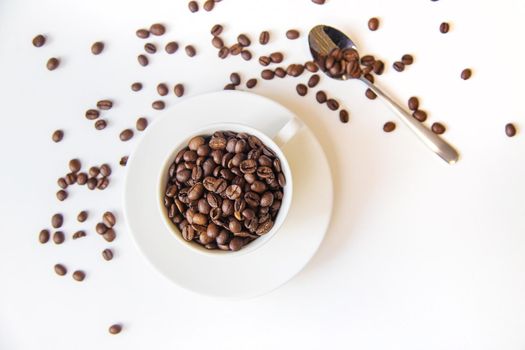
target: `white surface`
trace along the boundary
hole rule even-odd
[[[522,349],[525,345],[525,260],[524,179],[525,133],[509,140],[502,129],[511,119],[524,127],[523,91],[525,50],[520,41],[524,31],[525,1],[330,0],[321,8],[305,0],[281,1],[223,0],[212,13],[189,14],[185,1],[100,1],[0,0],[1,152],[0,243],[0,349],[221,349],[321,349]],[[124,170],[115,165],[111,185],[106,191],[93,193],[76,187],[65,204],[54,199],[56,177],[66,172],[68,159],[78,155],[86,165],[116,161],[131,150],[135,141],[119,143],[118,131],[133,125],[138,114],[156,118],[150,107],[158,81],[185,83],[188,96],[222,89],[231,71],[238,70],[244,79],[259,74],[260,65],[235,57],[220,62],[210,44],[209,28],[217,22],[227,24],[223,37],[231,43],[240,31],[254,38],[263,28],[272,30],[271,46],[252,49],[258,55],[280,49],[287,53],[286,63],[301,62],[308,56],[304,38],[291,42],[284,39],[285,30],[294,26],[304,31],[322,21],[350,32],[363,51],[379,55],[390,64],[408,51],[415,55],[415,64],[401,74],[389,69],[379,81],[402,101],[414,94],[422,97],[422,106],[431,112],[431,121],[442,120],[449,126],[445,136],[461,151],[462,160],[451,168],[431,154],[400,124],[394,133],[383,134],[382,124],[393,117],[380,102],[366,100],[359,82],[338,83],[322,78],[321,86],[351,109],[351,123],[340,125],[335,114],[313,102],[312,92],[303,98],[294,93],[295,84],[308,76],[260,83],[254,91],[280,102],[302,118],[315,133],[329,157],[334,176],[335,204],[333,221],[319,252],[295,279],[264,297],[234,303],[201,297],[178,288],[154,272],[137,251],[121,221],[117,226],[119,236],[112,245],[103,243],[92,228],[105,209],[119,210]],[[192,61],[182,54],[155,56],[150,67],[142,68],[135,61],[145,42],[134,37],[135,29],[159,21],[169,24],[168,33],[154,42],[178,39],[182,45],[193,42],[200,53]],[[90,237],[58,246],[37,244],[37,234],[56,210],[66,213],[65,231],[87,228]],[[112,124],[104,132],[97,132],[82,114],[100,98],[114,98],[116,107],[105,114]],[[83,267],[88,275],[83,284],[55,276],[52,265],[62,261],[72,270]],[[31,38],[40,31],[49,35],[48,45],[37,50],[31,46]],[[85,207],[93,213],[87,225],[76,225],[72,216]],[[94,40],[107,41],[106,52],[95,58],[88,50]],[[47,72],[44,62],[54,54],[64,59],[59,70]],[[382,18],[382,29],[369,33],[365,24],[371,15]],[[124,322],[126,331],[112,338],[105,329],[113,322]],[[51,132],[59,126],[67,131],[63,144],[50,143]],[[116,258],[109,263],[101,259],[100,251],[107,246],[115,246]],[[444,19],[453,22],[451,33],[442,36],[436,28]],[[467,65],[475,69],[471,81],[461,81],[458,73]],[[128,86],[137,79],[145,83],[144,92],[132,93]],[[178,103],[171,94],[167,104]]]
[[[296,116],[282,106],[265,98],[251,93],[232,91],[220,91],[188,99],[167,110],[148,128],[147,132],[129,159],[124,192],[124,211],[127,224],[138,247],[148,260],[165,276],[182,287],[205,295],[232,298],[243,298],[261,295],[277,288],[299,272],[316,252],[327,230],[332,212],[333,192],[329,165],[321,147],[309,129],[303,126],[280,150],[271,140]],[[163,202],[168,170],[179,150],[185,146],[190,138],[199,135],[212,133],[218,130],[229,130],[248,133],[257,136],[262,142],[275,151],[281,162],[282,171],[286,178],[282,205],[272,230],[238,252],[210,251],[194,244],[190,246],[167,218]],[[236,113],[232,114],[231,105],[236,105]],[[302,157],[306,153],[310,154],[308,158]],[[221,119],[223,123],[212,123]]]

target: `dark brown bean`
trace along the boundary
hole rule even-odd
[[[64,134],[64,132],[63,131],[59,129],[60,130],[55,130],[52,135],[52,140],[56,143],[62,141]]]
[[[239,74],[234,72],[230,74],[230,80],[232,84],[236,86],[240,85],[241,81],[240,75]]]
[[[320,76],[317,74],[313,74],[309,79],[307,85],[311,88],[316,87],[320,80]]]
[[[129,156],[124,156],[120,159],[119,163],[121,166],[125,166],[127,165],[128,157]]]
[[[138,55],[137,59],[138,61],[141,66],[147,66],[149,64],[149,60],[148,60],[147,56],[146,56],[142,54]]]
[[[292,29],[291,29],[286,32],[286,37],[291,40],[295,40],[295,39],[299,38],[300,34],[298,30]]]
[[[260,56],[259,59],[259,64],[263,66],[268,66],[271,62],[271,61],[270,57],[266,56]]]
[[[98,118],[100,116],[100,112],[98,110],[94,109],[88,109],[85,113],[85,115],[86,119],[90,120],[94,120]]]
[[[259,36],[259,42],[261,45],[265,45],[269,42],[270,36],[269,32],[267,31],[262,31]]]
[[[182,97],[184,94],[185,90],[183,85],[179,83],[177,84],[176,84],[174,88],[174,92],[177,97]]]
[[[264,69],[261,73],[261,78],[265,79],[266,80],[270,80],[274,78],[275,74],[273,70],[269,69]]]
[[[44,244],[48,242],[50,238],[50,234],[49,230],[44,229],[40,231],[39,236],[39,242],[42,244]]]
[[[60,63],[59,59],[52,57],[53,58],[49,58],[46,65],[47,69],[51,71],[55,70],[59,65]]]
[[[96,121],[94,125],[97,130],[102,130],[106,128],[107,124],[107,123],[104,119],[100,119]]]
[[[82,223],[86,221],[88,217],[88,212],[86,211],[81,211],[77,216],[77,221]]]
[[[396,61],[395,63],[394,61],[393,67],[396,71],[400,72],[404,71],[405,67],[405,63],[404,65],[401,61]]]
[[[94,177],[98,176],[100,172],[100,168],[95,166],[93,166],[89,168],[88,172],[90,177]]]
[[[243,46],[238,43],[237,43],[233,45],[232,46],[229,50],[230,54],[236,56],[234,55],[238,55],[242,52]]]
[[[67,269],[64,265],[60,264],[56,264],[55,266],[54,264],[54,270],[57,275],[62,276],[66,275],[67,273]]]
[[[280,78],[284,78],[287,74],[287,72],[281,67],[277,67],[274,72],[275,72],[275,76],[276,76]]]
[[[444,133],[446,130],[445,126],[442,124],[438,122],[436,122],[432,124],[431,129],[434,133],[439,135]]]
[[[156,46],[152,43],[147,43],[144,45],[144,49],[147,53],[151,54],[155,54],[157,50]]]
[[[296,87],[296,92],[301,96],[305,96],[307,94],[308,90],[307,86],[303,84],[297,84]]]
[[[167,95],[169,91],[168,86],[164,83],[159,83],[156,88],[157,89],[157,93],[161,96],[163,96]]]
[[[282,53],[280,52],[275,52],[271,53],[269,57],[270,57],[272,63],[281,63],[283,61],[284,57]]]
[[[225,47],[222,47],[218,52],[218,57],[222,59],[224,59],[228,56],[230,52],[229,48]]]
[[[367,88],[367,90],[365,92],[366,97],[370,99],[371,100],[373,100],[377,98],[377,96],[374,91],[373,91],[369,88]]]
[[[132,92],[133,91],[140,91],[142,88],[142,83],[138,82],[136,82],[131,85]]]
[[[461,72],[461,79],[466,80],[470,79],[471,75],[472,77],[472,73],[471,69],[467,68],[465,69]]]
[[[449,23],[445,22],[441,23],[439,28],[440,32],[444,34],[449,32],[450,28],[450,27]]]
[[[160,36],[164,34],[166,30],[164,25],[159,23],[156,23],[151,25],[149,30],[151,34],[155,35],[156,36]]]
[[[252,55],[250,51],[245,49],[241,51],[241,57],[246,61],[248,61],[252,59]]]
[[[122,326],[119,324],[114,324],[110,326],[108,330],[110,334],[115,335],[120,333],[122,329]],[[196,1],[192,1],[189,3],[193,3]],[[196,11],[191,11],[194,12]]]
[[[404,65],[409,65],[413,64],[414,58],[413,60],[413,56],[409,54],[406,54],[402,56],[401,61]]]
[[[126,129],[122,131],[119,136],[120,140],[125,142],[126,141],[130,140],[133,136],[134,135],[133,130],[129,129]]]
[[[334,99],[331,98],[326,101],[329,109],[334,111],[339,109],[339,103]]]
[[[413,112],[412,116],[417,120],[421,122],[422,122],[426,121],[427,117],[427,113],[425,111],[421,110],[417,110]]]
[[[55,231],[52,237],[53,242],[58,245],[62,244],[65,240],[65,236],[63,232],[61,231]]]
[[[157,100],[157,101],[152,102],[152,108],[156,110],[163,110],[165,107],[165,102],[161,100]]]
[[[145,39],[149,37],[150,36],[150,32],[146,29],[138,29],[136,32],[137,37],[142,38],[140,39]]]
[[[97,188],[101,190],[102,190],[106,189],[110,182],[108,178],[104,177],[97,179]]]
[[[413,96],[414,97],[410,97],[408,101],[408,106],[411,111],[414,111],[418,110],[419,106],[419,102],[418,98]]]
[[[40,47],[44,45],[46,41],[46,37],[40,34],[36,36],[35,36],[32,41],[33,46],[38,47]]]
[[[512,123],[507,123],[505,126],[505,134],[509,137],[513,137],[516,135],[517,131],[515,125]]]
[[[211,29],[210,31],[211,35],[215,37],[219,36],[222,32],[223,30],[223,26],[219,24],[215,24]]]
[[[256,78],[253,78],[249,79],[246,83],[246,87],[250,89],[255,87],[257,84],[257,80]]]
[[[316,93],[316,98],[317,102],[321,104],[326,102],[327,100],[327,96],[325,92],[321,90]]]
[[[349,112],[347,110],[343,109],[341,109],[339,113],[339,117],[341,122],[344,123],[348,123],[349,119]]]
[[[102,252],[102,257],[105,259],[103,260],[109,261],[113,259],[113,251],[110,249],[104,249]]]
[[[172,41],[170,42],[169,42],[165,45],[165,49],[166,53],[171,54],[175,53],[178,50],[179,46],[177,42],[173,41]]]
[[[88,177],[86,173],[82,172],[77,174],[77,184],[80,185],[85,185],[87,183]]]
[[[112,108],[113,104],[114,103],[110,100],[101,100],[97,102],[97,108],[101,109],[102,110],[109,110]]]
[[[208,12],[213,10],[215,2],[213,1],[215,0],[206,0],[203,6],[203,9]]]
[[[372,17],[374,18],[370,18],[368,22],[368,26],[369,30],[374,31],[376,31],[379,27],[379,23],[380,23],[378,18]]]
[[[93,55],[99,55],[104,49],[104,43],[102,42],[94,42],[91,47],[91,51]]]
[[[220,37],[216,36],[214,36],[211,41],[213,46],[218,49],[224,47],[224,43],[222,39]]]
[[[237,38],[237,41],[241,46],[246,47],[251,45],[251,41],[248,37],[248,36],[244,34],[240,34]]]
[[[232,251],[236,251],[240,250],[243,246],[244,241],[239,237],[234,237],[229,243],[229,249]]]
[[[80,270],[77,270],[73,272],[72,276],[74,280],[80,282],[84,280],[85,278],[85,274],[84,272]]]
[[[143,117],[139,117],[136,122],[136,128],[138,131],[142,131],[146,129],[148,125],[148,123],[147,119]]]
[[[195,47],[191,45],[187,45],[185,48],[185,50],[186,54],[190,57],[194,57],[196,55],[196,51]]]
[[[111,212],[110,211],[106,211],[103,215],[103,222],[106,227],[112,228],[116,223],[116,219],[115,215]]]
[[[64,177],[62,177],[57,180],[57,182],[58,186],[62,189],[66,189],[67,188],[69,184],[66,181]]]
[[[319,72],[318,71],[318,67],[315,63],[311,61],[307,61],[305,64],[305,68],[309,71],[313,73]]]
[[[68,193],[64,190],[59,190],[56,194],[57,199],[60,201],[64,201],[68,197]]]
[[[389,133],[395,130],[396,126],[397,125],[393,122],[389,121],[384,124],[383,129],[384,132]]]
[[[188,7],[190,11],[190,12],[194,13],[198,11],[199,10],[199,6],[197,2],[198,1],[191,1],[188,3]]]
[[[86,235],[85,231],[80,230],[80,231],[75,232],[72,237],[75,240],[86,236]]]
[[[108,242],[112,242],[116,237],[116,235],[115,231],[111,228],[110,228],[103,234],[102,235],[104,239]]]

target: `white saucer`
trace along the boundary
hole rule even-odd
[[[159,212],[157,198],[159,172],[165,159],[166,154],[180,143],[188,134],[209,124],[219,122],[232,122],[245,124],[260,130],[272,138],[294,116],[289,110],[271,100],[251,93],[231,91],[223,91],[189,98],[168,109],[149,126],[128,162],[124,196],[124,211],[127,223],[138,248],[156,269],[169,279],[180,286],[198,293],[214,296],[234,298],[255,296],[266,293],[278,287],[293,277],[307,264],[318,248],[326,232],[332,212],[333,192],[331,175],[328,162],[321,147],[310,130],[306,126],[282,148],[292,170],[294,185],[292,205],[286,220],[280,229],[270,241],[255,251],[236,257],[218,257],[199,254],[181,244],[166,227]]]

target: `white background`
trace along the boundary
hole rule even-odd
[[[504,135],[504,125],[511,120],[525,127],[521,82],[525,79],[523,44],[525,5],[524,1],[330,0],[322,7],[305,0],[276,1],[224,0],[211,12],[189,13],[186,1],[114,1],[2,0],[0,4],[0,161],[0,349],[317,349],[523,349],[525,345],[525,133],[510,139]],[[252,45],[254,57],[282,49],[286,55],[285,64],[304,62],[308,57],[305,34],[314,24],[329,23],[351,34],[363,52],[376,54],[387,62],[387,72],[377,81],[402,102],[414,94],[421,97],[422,107],[430,112],[430,121],[443,121],[449,129],[444,136],[460,150],[463,159],[451,167],[432,154],[401,124],[391,135],[382,132],[382,124],[395,117],[379,102],[365,99],[360,82],[331,82],[323,76],[320,86],[352,111],[350,124],[340,124],[337,115],[315,102],[313,91],[299,98],[294,87],[309,76],[260,82],[254,92],[277,100],[299,115],[313,130],[326,151],[331,165],[336,193],[332,225],[317,255],[295,279],[268,295],[249,300],[227,301],[197,296],[170,283],[154,271],[138,253],[122,221],[117,224],[118,239],[107,245],[92,229],[104,210],[114,210],[119,216],[124,169],[117,166],[120,156],[130,153],[137,138],[123,144],[117,134],[143,114],[152,122],[157,114],[149,108],[158,82],[185,83],[188,96],[222,89],[232,71],[238,71],[244,79],[258,75],[261,69],[256,59],[246,63],[238,56],[219,61],[208,30],[217,22],[225,25],[223,38],[231,45],[239,33],[246,32],[255,43],[260,30],[270,29],[272,36],[269,46]],[[67,160],[78,156],[86,166],[109,162],[115,170],[109,188],[104,192],[75,187],[63,204],[55,199],[56,179],[67,172]],[[135,30],[155,22],[167,24],[167,35],[151,40],[159,45],[171,40],[196,45],[198,56],[190,60],[181,50],[173,56],[158,52],[145,69],[135,61],[145,42],[135,37]],[[38,244],[38,231],[50,226],[50,216],[57,211],[64,213],[67,241],[62,246]],[[100,133],[82,115],[101,98],[113,98],[116,107],[104,113],[111,125]],[[53,264],[63,262],[70,270],[85,269],[88,278],[82,283],[54,275]],[[392,63],[406,53],[414,53],[415,63],[401,74],[390,68]],[[107,43],[102,55],[93,57],[88,49],[96,39]],[[53,73],[44,68],[50,56],[59,56],[63,64]],[[30,40],[39,32],[49,36],[45,46],[36,50]],[[291,42],[283,37],[287,28],[300,28],[302,39]],[[370,33],[365,25],[371,16],[381,17],[381,29]],[[51,143],[50,134],[58,127],[67,132],[62,144]],[[107,334],[108,325],[122,321],[125,330],[117,337]],[[75,222],[76,212],[86,208],[92,214],[85,225]],[[117,254],[112,262],[103,261],[99,253],[109,245]],[[473,79],[464,82],[458,77],[464,67],[473,67]],[[444,36],[437,31],[441,21],[451,21],[451,32]],[[145,90],[135,94],[128,88],[133,81],[143,81]],[[84,228],[89,237],[72,242],[70,234]],[[168,106],[178,102],[172,93],[166,99]]]

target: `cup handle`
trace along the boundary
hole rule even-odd
[[[288,121],[277,133],[273,140],[280,149],[295,136],[302,128],[305,124],[299,119],[294,117]]]

